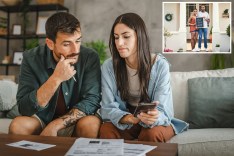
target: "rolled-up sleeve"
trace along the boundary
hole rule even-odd
[[[39,87],[39,83],[38,85],[37,79],[31,68],[29,63],[28,60],[27,52],[24,52],[23,59],[20,70],[19,79],[19,84],[17,94],[17,103],[19,107],[19,112],[23,115],[27,116],[31,116],[39,111],[41,111],[45,109],[46,107],[43,108],[38,105],[37,98],[37,90]]]
[[[151,128],[152,127],[161,125],[162,126],[168,126],[171,124],[171,120],[173,116],[173,107],[172,92],[171,87],[170,80],[169,63],[163,58],[158,61],[160,62],[157,63],[156,72],[156,77],[153,88],[152,101],[159,101],[159,106],[158,104],[157,108],[159,112],[159,116],[157,120],[154,124],[150,125],[147,125],[141,122],[140,124],[145,127]]]
[[[106,63],[102,65],[102,94],[101,111],[101,115],[104,121],[110,121],[118,128],[122,130],[127,129],[129,129],[134,125],[130,124],[123,124],[119,122],[123,116],[124,116],[131,113],[128,112],[123,110],[121,110],[125,108],[124,104],[117,102],[115,94],[117,94],[117,92],[114,75],[112,75],[113,73],[109,71],[108,70],[109,66],[107,65],[113,65],[109,62]],[[122,109],[119,108],[123,107],[122,108]]]

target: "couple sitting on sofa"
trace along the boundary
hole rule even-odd
[[[149,40],[143,20],[137,15],[133,13],[127,13],[119,16],[115,21],[111,31],[109,44],[112,58],[105,61],[101,70],[98,55],[91,50],[80,45],[82,36],[79,21],[75,17],[68,13],[61,12],[53,15],[46,21],[46,46],[40,46],[25,52],[20,73],[17,100],[19,111],[22,115],[15,118],[12,122],[9,129],[9,133],[13,134],[57,136],[66,136],[111,138],[136,139],[144,141],[150,141],[165,142],[177,134],[187,129],[189,124],[173,117],[173,111],[172,94],[170,83],[169,64],[162,55],[150,54]],[[137,106],[139,102],[148,102],[155,103],[157,107],[146,112],[141,112],[135,117],[132,110]],[[100,107],[100,100],[101,102],[100,117],[97,111]]]

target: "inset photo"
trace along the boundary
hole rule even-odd
[[[162,44],[163,53],[178,54],[184,53],[189,54],[194,54],[227,53],[231,54],[231,43],[232,39],[230,33],[232,31],[231,18],[231,2],[163,2],[162,25],[163,26],[162,30],[163,46]]]

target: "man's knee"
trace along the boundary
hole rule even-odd
[[[79,120],[76,125],[76,130],[75,135],[79,137],[96,138],[97,138],[99,134],[99,130],[101,125],[101,121],[98,117],[91,115],[93,116],[89,115],[91,116],[86,116],[80,119]]]
[[[163,126],[158,126],[154,127],[149,129],[150,128],[142,128],[142,130],[139,136],[138,140],[140,141],[144,141],[159,142],[165,142],[172,138],[175,134],[173,129],[172,126],[165,127]]]
[[[121,137],[119,131],[118,133],[118,129],[111,123],[108,122],[104,123],[101,125],[100,132],[100,138],[105,139],[120,139]]]
[[[9,127],[9,132],[7,133],[12,134],[17,134],[26,135],[35,134],[39,134],[41,130],[40,122],[36,119],[31,117],[21,116],[19,116],[12,120],[12,121]]]

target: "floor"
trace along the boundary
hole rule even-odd
[[[191,45],[191,44],[190,40],[187,40],[187,48],[186,52],[192,52]],[[213,52],[212,49],[212,42],[211,44],[208,40],[208,52]],[[204,42],[202,42],[202,46],[200,52],[206,52],[204,46]],[[198,48],[198,43],[197,41],[195,49],[196,48]]]

